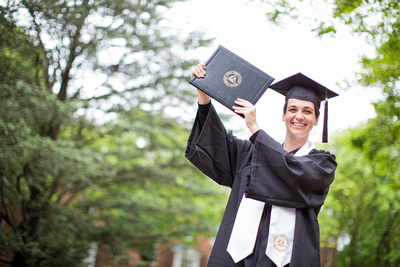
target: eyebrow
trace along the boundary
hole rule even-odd
[[[292,107],[300,108],[296,105],[292,105],[294,104],[291,105],[287,107],[288,109]],[[304,106],[301,108],[308,108],[313,110],[315,109],[309,106]]]

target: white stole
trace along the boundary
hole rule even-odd
[[[244,194],[237,213],[228,245],[227,250],[236,264],[240,261],[245,258],[253,252],[257,236],[259,226],[265,203],[254,199],[248,198]],[[266,255],[279,267],[283,266],[290,262],[292,252],[294,235],[296,210],[295,208],[285,208],[272,205],[270,220],[269,233]],[[308,141],[295,154],[295,156],[303,156],[308,154],[314,147],[312,143]]]

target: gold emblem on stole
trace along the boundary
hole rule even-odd
[[[242,81],[242,76],[236,71],[229,71],[224,75],[223,79],[225,84],[230,87],[237,87]]]
[[[287,250],[288,250],[289,246],[289,242],[288,238],[284,235],[282,234],[278,234],[280,235],[276,235],[273,240],[273,244],[274,248],[278,251],[283,252]]]

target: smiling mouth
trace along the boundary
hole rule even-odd
[[[307,125],[303,123],[292,123],[293,126],[298,127],[304,127]]]

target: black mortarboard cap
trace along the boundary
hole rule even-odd
[[[328,104],[327,99],[334,97],[339,95],[329,89],[306,76],[301,73],[296,74],[275,83],[270,86],[270,88],[285,96],[285,101],[292,98],[314,102],[317,114],[319,114],[320,102],[326,100],[325,105],[324,117],[323,134],[323,138],[322,142],[325,143],[328,141],[328,131],[327,127],[328,117]]]

